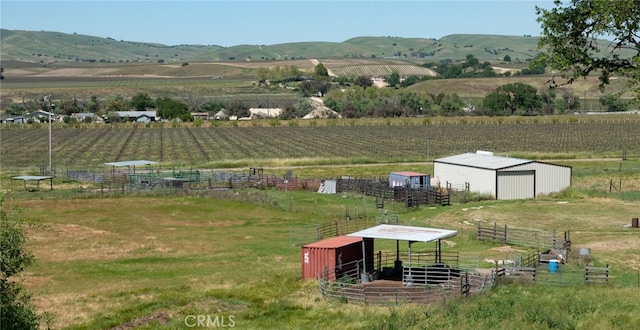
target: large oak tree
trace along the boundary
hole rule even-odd
[[[566,4],[559,0],[555,0],[553,9],[535,8],[543,30],[538,46],[541,51],[535,62],[561,72],[564,81],[559,84],[569,84],[581,77],[586,77],[592,73],[599,73],[601,91],[608,85],[612,76],[627,77],[628,87],[635,92],[636,101],[640,101],[640,0],[588,0],[571,0]]]
[[[482,106],[488,110],[490,115],[514,115],[518,111],[522,114],[530,115],[537,114],[536,110],[542,108],[542,103],[535,88],[529,85],[521,83],[510,83],[512,84],[501,85],[483,99]]]

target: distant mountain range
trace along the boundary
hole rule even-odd
[[[439,39],[388,37],[357,37],[341,42],[301,42],[270,45],[240,45],[229,47],[213,45],[181,45],[169,46],[155,43],[135,42],[86,35],[44,31],[28,31],[0,29],[1,50],[0,54],[2,61],[17,61],[48,64],[54,62],[95,62],[110,63],[133,62],[168,63],[231,61],[283,60],[309,58],[384,58],[388,57],[414,59],[423,62],[437,62],[443,60],[463,60],[470,54],[482,61],[503,61],[507,54],[512,62],[524,62],[536,56],[538,37],[522,36],[458,34],[446,36]]]

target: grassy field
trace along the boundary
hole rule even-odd
[[[358,210],[358,216],[373,219],[376,213],[374,199],[353,194],[337,195],[271,190],[243,190],[200,195],[156,196],[134,195],[116,198],[65,198],[62,189],[9,195],[3,207],[7,210],[21,209],[28,218],[38,220],[40,225],[29,229],[30,245],[38,262],[20,277],[31,292],[40,311],[53,313],[53,328],[76,329],[120,329],[189,328],[191,316],[204,315],[241,329],[304,329],[312,327],[357,329],[520,328],[534,329],[567,328],[630,329],[640,321],[635,309],[640,301],[639,231],[628,227],[632,217],[638,217],[639,201],[630,201],[622,194],[608,193],[607,186],[610,178],[624,178],[627,195],[640,190],[640,165],[639,161],[566,160],[561,163],[574,167],[573,188],[565,194],[523,201],[488,201],[411,209],[392,203],[387,204],[386,208],[398,211],[401,224],[452,229],[460,233],[446,244],[446,251],[478,251],[482,258],[507,259],[518,253],[518,246],[507,249],[500,244],[476,241],[474,233],[477,224],[493,224],[544,230],[570,230],[574,248],[590,248],[595,264],[609,264],[612,269],[612,281],[609,287],[548,287],[540,285],[502,284],[490,292],[427,306],[412,305],[381,307],[346,304],[321,297],[315,281],[300,281],[300,247],[290,245],[290,230],[303,225],[320,224],[342,219],[346,210]],[[395,168],[428,171],[423,164],[391,164],[371,166],[306,166],[293,170],[307,176],[380,176]],[[376,250],[393,250],[389,242],[376,242]]]

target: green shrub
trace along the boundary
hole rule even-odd
[[[489,200],[493,200],[495,199],[491,194],[487,193],[478,193],[467,191],[466,191],[456,195],[454,198],[456,203],[463,203],[463,204],[467,203],[483,201]]]

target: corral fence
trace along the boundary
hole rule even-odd
[[[404,203],[408,207],[418,207],[421,205],[450,205],[451,199],[451,195],[450,190],[427,186],[416,188],[405,186],[390,187],[389,182],[387,178],[381,178],[367,179],[347,177],[342,177],[336,180],[336,192],[353,192],[383,200],[391,200]]]
[[[454,271],[450,268],[436,265],[432,266],[421,266],[417,263],[402,266],[400,280],[387,278],[378,268],[372,275],[363,274],[363,261],[359,260],[343,266],[341,270],[325,268],[323,272],[317,274],[318,283],[320,292],[325,296],[338,299],[344,302],[377,305],[394,305],[407,303],[426,304],[442,302],[480,292],[493,286],[494,274],[483,275],[462,271]]]
[[[605,285],[611,283],[612,278],[610,274],[611,270],[608,265],[603,267],[591,266],[581,266],[565,264],[559,266],[557,270],[552,271],[543,266],[530,267],[512,266],[503,267],[495,269],[495,273],[499,279],[526,281],[533,283],[542,285],[563,286],[596,285]]]
[[[389,270],[397,267],[398,260],[403,265],[425,266],[430,264],[447,265],[452,268],[464,272],[474,272],[480,267],[480,257],[478,252],[469,252],[441,251],[439,254],[434,251],[425,251],[423,252],[412,252],[410,260],[407,253],[379,252],[376,256],[376,269],[387,275]]]
[[[357,218],[353,219],[349,219],[337,220],[321,224],[304,225],[298,226],[293,226],[289,228],[289,241],[292,246],[299,246],[334,237],[345,235],[362,230],[367,228],[374,224],[374,221],[364,218]]]
[[[470,257],[463,257],[462,252],[443,255],[441,263],[433,263],[436,258],[434,253],[411,254],[411,263],[407,262],[406,255],[400,261],[387,257],[394,254],[379,252],[376,256],[377,269],[373,272],[365,272],[362,259],[331,269],[325,267],[324,271],[317,274],[319,290],[325,296],[352,303],[379,305],[394,305],[406,303],[425,304],[444,302],[453,298],[479,293],[492,288],[501,281],[509,281],[528,282],[540,285],[571,286],[582,285],[608,285],[611,280],[609,265],[603,267],[562,265],[556,270],[547,269],[537,262],[535,253],[524,256],[512,264],[499,266],[496,262],[496,267],[485,274],[467,270],[454,262]],[[389,273],[390,260],[398,272],[397,274]],[[473,268],[473,262],[468,265]]]
[[[165,194],[172,193],[182,193],[189,190],[215,190],[253,188],[262,189],[271,188],[282,190],[298,191],[302,190],[317,191],[321,184],[322,179],[312,178],[300,178],[292,176],[281,177],[265,174],[260,169],[250,168],[248,172],[236,172],[215,170],[187,169],[179,169],[175,168],[169,169],[141,170],[134,172],[128,169],[109,169],[103,168],[98,170],[76,169],[68,169],[64,172],[67,179],[80,182],[77,191],[80,196],[93,195],[104,196],[137,192],[153,193],[158,192]]]
[[[491,226],[482,226],[479,222],[477,229],[477,240],[487,240],[499,242],[509,245],[514,245],[526,247],[531,247],[541,249],[549,249],[547,248],[570,250],[571,246],[570,231],[565,231],[562,237],[558,237],[556,230],[550,232],[532,229],[510,227],[507,225],[499,226],[495,223]]]
[[[324,179],[314,178],[301,178],[294,176],[288,171],[285,176],[280,176],[265,174],[261,168],[250,168],[242,173],[221,170],[189,168],[185,169],[175,168],[151,168],[134,171],[128,168],[113,168],[103,167],[91,169],[70,169],[62,170],[67,179],[84,183],[79,185],[78,194],[85,196],[92,194],[102,196],[143,191],[147,193],[160,192],[164,194],[173,193],[178,193],[188,190],[212,190],[254,188],[261,189],[271,188],[287,191],[318,191]],[[427,186],[414,188],[407,186],[390,187],[388,178],[359,179],[350,177],[342,177],[336,180],[336,193],[353,192],[376,198],[376,204],[378,208],[384,208],[384,201],[390,200],[396,202],[403,203],[408,207],[418,207],[422,205],[451,205],[451,189]]]
[[[608,264],[603,267],[593,266],[583,266],[572,264],[555,264],[553,265],[542,262],[539,251],[533,251],[516,257],[507,264],[504,260],[501,265],[496,260],[494,272],[498,278],[505,279],[515,279],[545,285],[568,286],[590,284],[608,284],[611,278],[610,273],[610,269]]]
[[[365,229],[378,224],[398,224],[398,215],[397,211],[378,209],[375,220],[370,219],[357,213],[350,212],[347,208],[344,219],[320,224],[293,226],[289,228],[289,238],[291,246],[299,246],[319,241],[323,239],[345,235]]]

